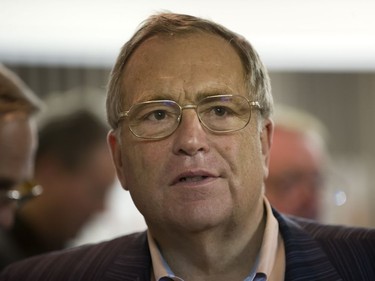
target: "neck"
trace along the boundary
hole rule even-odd
[[[249,223],[246,224],[243,220],[238,223],[222,228],[217,228],[208,230],[198,233],[170,233],[172,232],[155,233],[150,229],[151,233],[156,240],[158,244],[163,256],[174,273],[186,281],[215,280],[215,281],[226,280],[242,280],[247,276],[254,265],[262,243],[265,226],[265,215],[263,205],[258,214],[254,215],[255,220],[251,218],[246,219]]]

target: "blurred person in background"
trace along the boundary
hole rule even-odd
[[[7,263],[13,259],[13,247],[6,237],[4,231],[8,229],[12,226],[15,212],[17,204],[26,199],[31,198],[36,191],[30,181],[33,177],[34,156],[37,143],[37,137],[36,124],[34,116],[42,107],[42,103],[34,93],[20,80],[18,76],[0,63],[0,269]]]
[[[50,105],[49,112],[45,118],[41,118],[39,134],[39,145],[36,153],[35,168],[35,181],[43,186],[43,194],[31,202],[26,203],[17,212],[14,226],[11,230],[10,235],[20,249],[20,259],[30,256],[67,247],[70,240],[76,237],[84,226],[98,213],[104,210],[107,195],[114,182],[115,172],[106,141],[108,127],[97,115],[83,107],[72,110],[67,110],[67,114],[54,114],[54,105],[50,102],[46,101],[47,106]],[[74,107],[74,103],[68,102],[64,105]],[[65,108],[63,103],[58,102],[60,107]]]
[[[323,124],[316,118],[310,114],[301,110],[291,107],[283,105],[276,105],[274,117],[275,126],[272,146],[270,152],[269,175],[266,181],[266,195],[273,207],[283,213],[306,218],[318,220],[321,216],[322,206],[322,194],[325,183],[324,179],[327,162],[327,153],[326,144],[327,132]]]

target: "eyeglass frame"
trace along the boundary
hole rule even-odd
[[[140,136],[133,131],[128,123],[128,127],[132,134],[137,137],[141,139],[152,140],[157,140],[165,138],[173,134],[177,129],[181,123],[182,115],[184,109],[195,109],[196,113],[201,124],[207,129],[212,132],[219,134],[223,134],[238,131],[244,129],[249,123],[251,119],[251,110],[254,108],[258,110],[262,110],[262,107],[258,101],[250,101],[247,97],[240,95],[235,95],[230,94],[226,95],[214,95],[205,97],[198,102],[198,104],[189,104],[182,106],[175,101],[171,100],[154,100],[142,102],[134,104],[126,111],[120,112],[118,117],[117,124],[118,124],[127,117],[129,117],[129,113],[136,107],[145,104],[159,103],[166,102],[171,102],[178,106],[180,110],[180,113],[177,119],[177,124],[176,128],[166,135],[161,137],[146,137]],[[206,99],[212,98],[231,97],[236,97],[236,96],[240,97],[247,101],[249,108],[250,112],[249,117],[247,121],[242,128],[236,129],[221,131],[214,130],[209,127],[202,121],[200,116],[196,110],[199,104]]]
[[[31,199],[39,196],[43,193],[43,189],[42,186],[31,181],[25,181],[17,187],[9,190],[3,191],[0,192],[0,202],[15,202],[19,205],[20,205]],[[26,185],[27,189],[24,193],[21,189],[25,189]]]

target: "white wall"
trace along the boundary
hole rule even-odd
[[[103,66],[111,66],[120,47],[131,35],[142,20],[152,13],[163,10],[192,14],[215,20],[243,35],[253,43],[271,70],[375,70],[375,64],[375,2],[364,0],[286,0],[282,1],[274,0],[261,1],[255,0],[233,0],[229,1],[215,0],[139,0],[135,1],[117,0],[32,0],[1,0],[0,17],[0,61],[11,63],[15,62],[53,64]]]

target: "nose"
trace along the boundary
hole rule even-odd
[[[207,137],[207,134],[200,121],[197,115],[195,110],[191,108],[183,110],[182,117],[181,121],[178,128],[174,133],[174,138],[173,152],[176,154],[181,154],[186,155],[193,156],[200,152],[208,152],[209,148]]]

